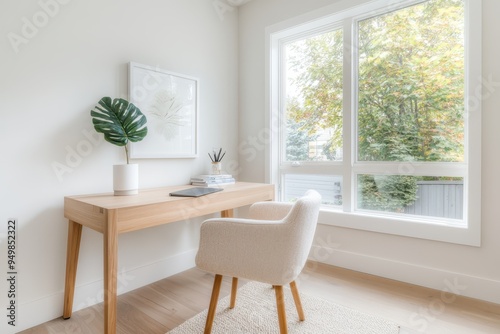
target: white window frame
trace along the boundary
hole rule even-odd
[[[266,128],[269,129],[270,143],[266,152],[266,181],[277,185],[279,190],[282,182],[280,170],[296,174],[305,173],[339,175],[343,176],[343,205],[341,211],[327,206],[322,208],[319,220],[320,224],[454,243],[480,247],[481,241],[481,102],[482,96],[481,47],[481,11],[482,5],[481,0],[465,0],[466,9],[465,36],[465,80],[466,84],[465,91],[466,121],[464,163],[411,163],[406,164],[386,162],[357,162],[356,148],[352,145],[356,140],[356,126],[355,113],[351,112],[357,102],[355,74],[355,58],[348,53],[344,53],[344,71],[343,162],[312,163],[302,163],[298,168],[291,163],[280,164],[280,130],[283,87],[280,79],[283,75],[280,65],[284,59],[281,51],[283,44],[295,39],[338,27],[342,27],[344,32],[344,42],[355,46],[353,38],[356,20],[373,16],[419,3],[426,0],[412,0],[404,1],[384,0],[370,1],[362,0],[340,2],[290,20],[266,28]],[[446,219],[418,216],[394,215],[381,212],[354,211],[356,175],[360,173],[373,174],[375,170],[383,174],[392,173],[396,175],[410,172],[414,175],[464,176],[464,213],[463,225]]]

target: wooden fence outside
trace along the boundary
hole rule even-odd
[[[455,181],[417,181],[418,188],[417,193],[417,199],[414,204],[405,208],[405,213],[415,215],[416,215],[451,218],[454,219],[463,219],[463,182]]]

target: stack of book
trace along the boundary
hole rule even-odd
[[[195,186],[200,186],[209,187],[223,185],[233,184],[235,183],[235,179],[229,174],[221,174],[219,175],[201,175],[194,177],[191,178],[191,184]]]

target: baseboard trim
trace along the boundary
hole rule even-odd
[[[193,249],[153,263],[131,269],[125,268],[118,268],[118,295],[122,294],[184,271],[194,267],[197,249]],[[64,291],[63,290],[40,299],[27,302],[20,304],[16,327],[11,326],[7,327],[0,326],[0,332],[3,333],[13,334],[51,320],[62,316]],[[103,301],[103,280],[100,280],[83,284],[76,286],[75,292],[73,312],[99,303]]]
[[[374,275],[382,277],[452,293],[493,303],[500,304],[500,281],[448,271],[377,257],[315,245],[311,249],[309,259],[314,261]]]

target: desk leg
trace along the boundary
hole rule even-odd
[[[227,210],[221,211],[221,217],[224,218],[232,218],[234,216],[233,209],[231,209]]]
[[[67,252],[66,265],[66,273],[65,284],[64,301],[63,318],[68,319],[71,317],[73,304],[76,277],[78,260],[82,229],[82,225],[70,220],[68,227]]]
[[[118,247],[118,234],[116,220],[116,215],[114,210],[108,210],[107,215],[107,223],[104,232],[104,295],[104,330],[105,334],[116,334],[117,310],[117,267],[118,257],[117,253]]]

